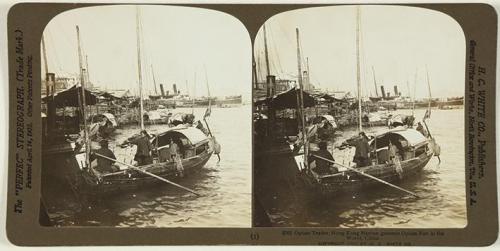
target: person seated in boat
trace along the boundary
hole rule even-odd
[[[96,150],[92,153],[91,152],[90,160],[92,161],[96,159],[97,159],[97,166],[94,168],[101,173],[110,173],[114,172],[119,171],[118,167],[114,166],[115,161],[109,160],[112,159],[116,159],[115,155],[114,154],[108,147],[108,141],[106,140],[102,140],[98,143],[100,144],[100,149]]]
[[[406,116],[404,120],[404,124],[408,127],[406,128],[412,128],[414,124],[415,117],[412,115],[408,115],[410,116]]]
[[[309,166],[314,160],[315,164],[315,167],[311,169],[313,171],[319,175],[321,175],[334,174],[339,172],[337,168],[330,162],[326,160],[322,159],[323,158],[330,160],[334,162],[336,162],[335,161],[332,155],[327,149],[327,144],[325,141],[321,141],[318,145],[319,149],[318,151],[312,153],[309,159]],[[322,158],[317,158],[320,157]]]
[[[125,143],[130,143],[138,146],[137,147],[137,148],[134,160],[137,161],[139,167],[140,166],[154,163],[151,154],[153,147],[150,141],[150,137],[146,130],[142,130],[140,136],[132,139],[127,140]]]
[[[321,122],[316,123],[318,124],[317,134],[320,140],[326,140],[328,139],[330,135],[329,135],[333,129],[333,126],[325,119],[323,119],[319,121]]]
[[[194,122],[195,116],[192,114],[184,114],[182,117],[183,124],[187,124],[192,125]]]
[[[424,127],[422,125],[420,121],[419,123],[418,121],[416,130],[422,134],[423,136],[427,138],[428,137],[428,133]]]
[[[353,162],[355,162],[357,168],[364,167],[370,165],[370,161],[369,157],[370,147],[368,142],[369,140],[365,133],[360,131],[359,136],[360,137],[356,143],[355,155],[354,156]]]

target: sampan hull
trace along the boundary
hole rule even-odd
[[[304,177],[308,185],[314,192],[316,194],[323,196],[334,196],[346,194],[351,194],[365,190],[366,190],[375,186],[386,186],[380,182],[352,171],[345,171],[335,176],[324,178],[319,181],[304,173],[302,174]],[[427,164],[433,155],[430,153],[426,153],[419,157],[404,161],[401,161],[401,166],[402,170],[401,174],[398,173],[394,164],[383,164],[360,168],[358,170],[375,177],[390,183],[398,183],[406,179],[416,176]]]
[[[96,197],[104,197],[109,195],[137,190],[159,184],[166,183],[156,178],[135,170],[127,170],[114,175],[103,175],[99,180],[85,172],[84,171],[82,176],[83,180],[83,186],[80,190],[90,196]],[[181,177],[179,172],[176,167],[174,162],[157,163],[139,167],[140,169],[174,182],[180,180],[184,177],[197,172],[203,168],[210,158],[213,152],[210,151],[187,159],[182,159],[183,169],[183,176]]]

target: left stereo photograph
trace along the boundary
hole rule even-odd
[[[248,31],[239,20],[225,13],[201,8],[173,6],[127,5],[77,8],[55,16],[47,25],[40,40],[41,62],[42,171],[40,221],[41,226],[189,227],[251,227],[251,156],[251,77],[252,47]]]

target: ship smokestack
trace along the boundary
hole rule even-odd
[[[384,98],[386,98],[386,94],[384,88],[384,87],[382,84],[380,87],[382,95],[382,98],[386,99]]]
[[[176,84],[173,84],[173,93],[174,95],[177,94],[177,88]]]
[[[394,88],[394,95],[397,96],[399,94],[397,85],[395,85]]]
[[[163,84],[158,85],[160,86],[161,95],[164,99],[165,95],[164,88],[163,89]]]

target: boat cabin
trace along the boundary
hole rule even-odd
[[[170,145],[172,140],[178,147],[178,154],[180,154],[181,159],[187,159],[208,152],[210,148],[210,139],[200,130],[193,127],[177,127],[157,135],[152,139],[152,144],[155,149],[153,152],[153,158],[157,160],[158,163],[171,161]]]
[[[429,149],[428,140],[419,132],[413,129],[405,129],[403,130],[393,130],[373,138],[369,143],[371,149],[373,149],[371,156],[372,156],[372,162],[380,164],[388,162],[390,158],[389,142],[395,148],[395,152],[401,161],[402,161],[414,158],[426,153]]]

